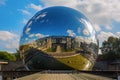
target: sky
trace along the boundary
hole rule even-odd
[[[110,36],[119,37],[120,37],[120,26],[119,28],[120,22],[120,4],[119,6],[120,0],[0,0],[0,50],[4,50],[10,52],[15,52],[16,48],[17,50],[19,46],[20,35],[21,36],[23,29],[28,20],[37,12],[47,7],[54,6],[65,6],[70,7],[79,11],[85,14],[92,24],[96,31],[98,39],[99,39],[100,44]]]

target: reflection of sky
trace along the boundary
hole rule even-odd
[[[34,16],[32,18],[26,25],[24,29],[22,38],[21,39],[21,44],[32,41],[33,40],[37,40],[35,39],[42,38],[48,36],[70,36],[77,37],[75,36],[88,37],[95,36],[94,33],[95,35],[93,28],[86,18],[85,18],[84,14],[83,16],[80,12],[75,11],[75,10],[63,7],[51,7],[53,8],[48,8],[43,10],[39,12]]]

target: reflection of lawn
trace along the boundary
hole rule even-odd
[[[61,48],[61,51],[64,52],[71,52],[75,50],[69,49]],[[45,51],[50,52],[56,52],[56,48],[49,48]]]
[[[61,51],[64,52],[72,52],[73,50],[69,48],[70,49],[61,48]]]
[[[57,60],[65,64],[74,68],[74,69],[81,70],[88,70],[92,69],[93,65],[89,60],[81,55],[75,55],[77,56],[73,56],[62,58],[57,58]]]
[[[45,51],[50,52],[55,52],[57,50],[54,48],[49,48]]]

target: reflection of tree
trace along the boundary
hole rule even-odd
[[[91,61],[94,62],[97,57],[98,51],[98,45],[95,45],[97,44],[90,42],[92,43],[87,44],[89,43],[83,42],[76,42],[78,46],[77,47],[79,48],[76,48],[76,53],[80,53],[82,55],[86,57]],[[78,45],[78,43],[79,43],[79,44]]]
[[[29,48],[28,50],[24,52],[25,56],[25,61],[28,61],[29,60],[34,56],[40,53],[40,50],[39,50],[35,48]]]
[[[23,50],[25,51],[29,49],[29,44],[24,44],[26,45],[21,45],[20,47],[20,51],[24,51]]]
[[[17,61],[20,61],[21,60],[20,51],[16,49],[16,53],[14,53],[15,56]]]

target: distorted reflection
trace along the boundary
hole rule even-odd
[[[21,37],[20,44],[20,51],[24,60],[25,60],[26,67],[30,70],[55,69],[68,69],[87,70],[92,69],[92,68],[97,57],[98,51],[98,42],[96,38],[95,32],[91,24],[85,16],[81,13],[73,9],[65,7],[49,7],[51,8],[47,8],[40,11],[30,19],[24,28],[23,33]]]

